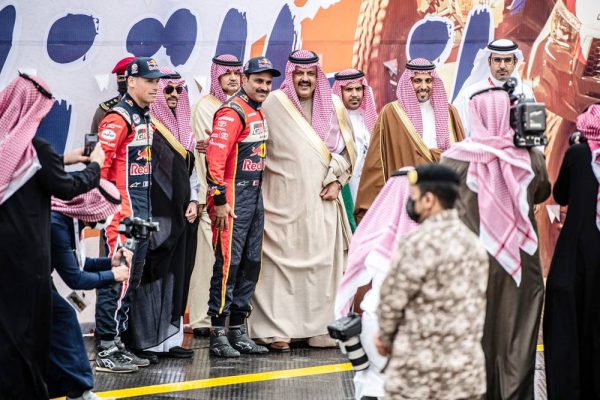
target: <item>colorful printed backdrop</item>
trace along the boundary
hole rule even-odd
[[[265,54],[283,71],[288,53],[301,47],[320,53],[323,68],[329,75],[351,66],[364,70],[374,90],[378,107],[394,99],[395,83],[409,58],[424,57],[437,63],[451,100],[455,97],[469,74],[476,51],[493,39],[505,37],[518,41],[527,59],[521,74],[533,88],[537,99],[547,104],[550,145],[546,149],[549,174],[555,180],[576,117],[586,106],[600,99],[600,2],[596,0],[256,0],[225,0],[217,2],[143,0],[132,3],[112,1],[85,3],[74,0],[58,0],[50,2],[10,2],[0,2],[0,89],[13,80],[19,70],[40,75],[48,82],[58,102],[44,121],[41,135],[49,139],[59,152],[81,145],[98,103],[116,95],[116,82],[110,72],[117,61],[129,55],[155,57],[159,64],[174,67],[186,79],[193,102],[206,92],[211,58],[216,54],[231,53],[244,58]],[[538,215],[543,260],[546,270],[565,212],[549,201]],[[274,81],[277,88],[281,78]]]

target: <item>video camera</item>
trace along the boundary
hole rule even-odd
[[[510,126],[515,130],[514,143],[516,147],[523,147],[527,148],[547,145],[548,139],[545,134],[546,128],[546,109],[544,103],[538,103],[533,99],[526,99],[523,94],[515,95],[514,90],[518,82],[514,77],[509,77],[501,88],[508,93],[512,105],[510,109]]]
[[[137,241],[142,240],[146,240],[150,238],[151,233],[159,230],[159,222],[146,221],[137,217],[130,217],[128,216],[121,220],[118,228],[118,232],[124,235],[128,238],[123,247],[135,253],[137,245]],[[115,282],[113,286],[113,291],[117,293],[120,292],[121,286],[121,282]],[[126,261],[124,257],[121,260],[120,265],[126,265]]]
[[[360,334],[362,330],[361,318],[355,313],[350,312],[346,317],[340,318],[332,323],[327,327],[330,337],[340,341],[348,354],[348,357],[355,371],[361,371],[369,368],[370,363],[368,357],[363,348],[360,339]]]
[[[125,235],[128,238],[132,238],[136,240],[145,240],[149,239],[151,233],[159,230],[159,223],[150,221],[146,221],[140,218],[136,217],[126,217],[119,222],[118,232]]]

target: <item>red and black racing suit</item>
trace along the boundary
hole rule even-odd
[[[111,223],[105,230],[105,237],[109,256],[112,257],[118,246],[124,244],[126,239],[123,235],[118,233],[119,222],[127,216],[139,217],[147,221],[151,216],[150,190],[151,180],[151,154],[152,138],[155,128],[151,122],[148,110],[138,106],[127,93],[119,103],[106,113],[99,125],[99,139],[106,156],[104,165],[101,172],[101,177],[115,183],[121,195],[121,211],[114,216]],[[127,329],[127,315],[131,300],[132,292],[136,289],[140,282],[148,244],[148,240],[140,240],[137,244],[129,279],[123,282],[118,293],[114,292],[112,285],[98,289],[96,308],[96,328],[95,335],[102,340],[111,340],[120,335]]]
[[[261,187],[265,162],[268,131],[261,105],[248,98],[244,91],[240,90],[216,111],[213,121],[213,128],[206,154],[208,190],[207,197],[207,208],[212,220],[214,213],[214,205],[229,204],[238,218],[228,217],[229,230],[216,230],[213,225],[213,243],[215,250],[215,262],[211,282],[208,314],[211,318],[213,326],[225,326],[225,316],[231,315],[231,321],[246,319],[252,311],[250,300],[261,272],[262,244],[264,224],[264,211]]]

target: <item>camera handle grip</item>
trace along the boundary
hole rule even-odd
[[[125,247],[126,249],[131,251],[134,253],[137,246],[137,242],[134,238],[131,238],[127,239],[124,246],[119,246],[117,250],[118,251],[121,247]],[[118,293],[121,291],[121,287],[122,283],[120,282],[114,282],[113,286],[112,288],[113,292]],[[126,261],[125,257],[122,257],[120,262],[120,266],[124,266],[126,265]],[[132,262],[133,264],[133,259]]]

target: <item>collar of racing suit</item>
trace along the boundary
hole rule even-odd
[[[127,102],[127,100],[131,101],[131,103],[127,103],[131,106],[141,115],[144,116],[145,113],[149,113],[149,107],[143,108],[137,104],[133,98],[127,93],[122,97],[121,101],[123,101]]]
[[[232,96],[238,97],[248,104],[251,107],[255,110],[260,110],[262,106],[262,103],[257,102],[250,99],[248,95],[246,93],[243,88],[241,88]]]

